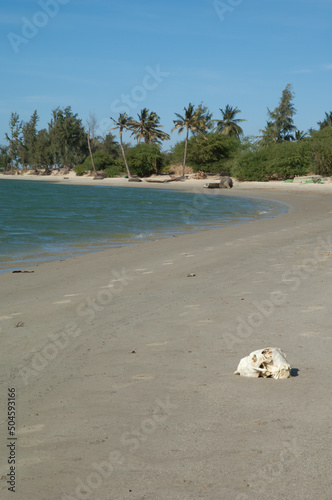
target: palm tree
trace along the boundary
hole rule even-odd
[[[189,133],[197,134],[198,133],[203,134],[206,130],[203,122],[199,118],[199,114],[195,110],[195,106],[189,103],[188,108],[184,108],[185,114],[183,116],[175,112],[177,119],[173,121],[175,126],[172,131],[173,133],[176,129],[180,135],[185,129],[186,131],[185,147],[184,154],[183,165],[183,169],[181,178],[184,179],[185,177],[185,171],[187,152]]]
[[[307,133],[303,131],[299,130],[297,130],[295,131],[295,135],[294,139],[297,141],[299,141],[305,139],[307,137]]]
[[[239,138],[240,135],[243,134],[243,129],[237,124],[247,120],[236,118],[236,115],[241,112],[237,107],[233,108],[233,107],[227,104],[224,110],[219,108],[222,114],[222,120],[212,120],[217,122],[216,126],[214,130],[221,132],[222,134]]]
[[[320,126],[320,130],[329,126],[332,126],[332,112],[327,113],[326,111],[325,113],[325,118],[322,122],[318,122],[316,123]]]
[[[196,109],[195,112],[196,119],[199,124],[199,131],[193,131],[193,135],[197,135],[197,133],[206,132],[207,132],[214,127],[213,126],[212,114],[209,110],[208,107],[203,105],[203,103],[200,103]]]
[[[115,121],[111,116],[111,118],[116,126],[108,130],[120,129],[119,130],[120,145],[123,157],[127,172],[128,176],[128,178],[132,178],[126,158],[122,139],[123,130],[132,130],[133,122],[133,121],[132,117],[128,117],[127,113],[120,113],[117,121]]]
[[[150,144],[155,143],[160,144],[162,140],[167,140],[170,138],[169,134],[165,133],[157,127],[164,127],[160,123],[160,118],[155,112],[151,112],[146,108],[142,109],[140,114],[138,114],[138,121],[133,121],[132,128],[133,132],[132,132],[139,145],[143,138],[146,144]]]
[[[136,139],[138,144],[140,144],[141,140],[145,138],[148,120],[149,115],[149,111],[146,107],[141,110],[141,113],[137,115],[138,117],[138,121],[133,120],[132,129],[133,131],[131,135],[134,135],[135,139]]]
[[[91,159],[93,170],[95,175],[97,174],[95,166],[93,154],[91,146],[90,133],[90,127],[89,127],[87,135],[88,147]]]
[[[155,113],[151,113],[150,116],[150,120],[151,124],[149,128],[148,133],[145,139],[147,143],[156,144],[160,145],[161,141],[168,140],[170,139],[170,135],[160,129],[163,128],[163,125],[160,125],[160,117]],[[161,128],[157,128],[158,126]]]

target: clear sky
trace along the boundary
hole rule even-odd
[[[69,106],[86,123],[90,112],[96,115],[100,134],[105,134],[111,125],[110,116],[116,117],[123,110],[134,118],[144,106],[158,113],[166,132],[171,133],[175,111],[181,114],[190,101],[197,106],[202,101],[213,113],[215,119],[221,116],[219,109],[229,104],[240,109],[245,135],[257,135],[266,124],[267,108],[273,109],[278,104],[282,91],[288,83],[293,84],[296,110],[295,124],[301,131],[315,128],[326,112],[332,111],[332,0],[79,0],[16,0],[3,5],[0,21],[1,61],[0,100],[1,104],[0,127],[0,143],[5,144],[4,134],[8,127],[11,112],[17,112],[22,120],[27,121],[36,108],[40,117],[38,128],[46,128],[53,108]],[[176,131],[164,148],[180,139]]]

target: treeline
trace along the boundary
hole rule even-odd
[[[137,175],[144,176],[150,175],[154,172],[161,172],[169,155],[161,151],[161,141],[169,139],[169,135],[162,131],[159,124],[160,119],[157,114],[146,109],[142,110],[138,121],[131,121],[130,131],[137,142],[136,146],[122,142],[122,130],[120,125],[119,142],[114,134],[109,132],[105,137],[96,136],[97,123],[94,117],[90,116],[87,126],[83,125],[82,120],[74,114],[70,106],[63,109],[59,107],[52,111],[48,127],[40,130],[36,129],[39,119],[37,111],[35,111],[28,122],[21,121],[17,113],[12,113],[9,124],[9,132],[5,134],[8,145],[0,146],[0,171],[11,173],[29,170],[33,173],[38,173],[41,168],[47,175],[55,169],[63,169],[66,173],[73,168],[79,176],[90,171],[104,171],[110,176],[126,174],[125,162],[122,153],[122,148],[131,165],[132,172]]]
[[[260,132],[259,137],[244,137],[240,123],[246,120],[237,117],[242,111],[229,105],[220,110],[221,118],[214,119],[208,108],[201,103],[196,107],[190,103],[182,115],[175,113],[173,132],[185,133],[185,139],[175,144],[169,151],[163,152],[161,148],[162,143],[170,138],[160,123],[160,117],[146,108],[142,109],[135,119],[124,113],[113,119],[114,126],[105,137],[96,136],[97,122],[92,114],[86,127],[70,107],[53,109],[47,128],[38,130],[39,114],[35,111],[28,122],[21,122],[18,113],[12,113],[6,138],[7,144],[0,147],[0,170],[11,173],[15,171],[29,170],[35,173],[42,169],[47,174],[54,169],[75,170],[78,176],[85,173],[103,171],[109,176],[148,176],[154,173],[167,172],[170,164],[182,164],[182,176],[188,164],[195,171],[202,171],[207,173],[232,175],[240,180],[264,180],[292,178],[297,175],[316,174],[322,176],[332,176],[332,112],[325,114],[325,118],[317,124],[318,128],[304,132],[297,129],[294,123],[295,108],[293,104],[294,94],[290,84],[283,90],[278,106],[272,111],[268,110],[267,124]],[[138,144],[123,143],[123,135],[126,130]],[[113,134],[113,130],[117,130],[117,136]]]

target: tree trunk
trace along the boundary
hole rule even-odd
[[[185,176],[185,168],[186,164],[187,150],[188,143],[189,129],[187,128],[186,138],[185,143],[185,149],[184,153],[183,168],[182,177],[184,180]]]
[[[92,163],[93,171],[94,169],[94,174],[98,173],[96,171],[96,170],[94,162],[93,154],[91,149],[90,138],[90,128],[89,128],[87,136],[88,144],[88,146],[89,150]]]
[[[127,163],[127,162],[123,145],[122,139],[122,135],[121,133],[119,134],[120,138],[120,144],[122,152],[123,157],[125,164],[127,172],[128,178],[131,178],[132,176],[130,172],[129,167]]]

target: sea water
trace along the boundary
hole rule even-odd
[[[272,201],[245,197],[225,196],[218,190],[198,194],[165,189],[79,185],[68,185],[44,181],[10,180],[0,179],[0,272],[8,271],[44,261],[60,259],[114,247],[133,244],[176,235],[243,223],[259,219],[273,217],[288,210],[284,204]]]

